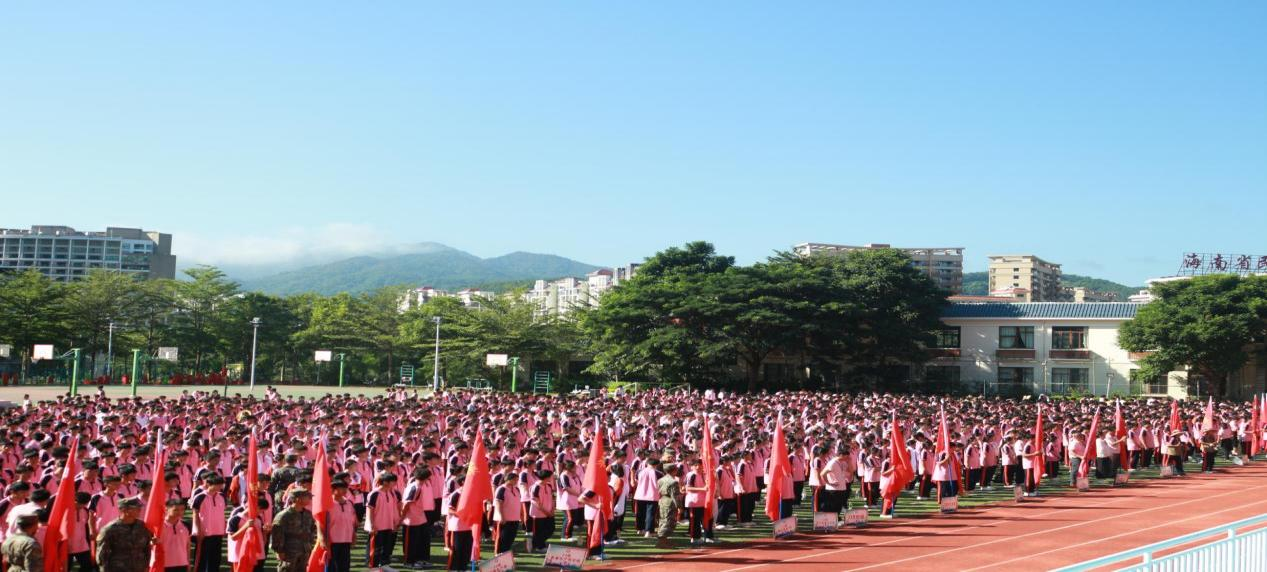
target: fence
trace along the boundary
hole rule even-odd
[[[1120,572],[1211,572],[1226,571],[1249,572],[1267,572],[1267,528],[1255,528],[1249,531],[1238,533],[1240,529],[1267,524],[1267,514],[1231,523],[1059,569],[1054,572],[1081,572],[1105,567],[1142,557],[1142,563],[1116,569]],[[1205,541],[1221,534],[1224,538],[1160,557],[1154,557],[1155,553],[1179,546]]]

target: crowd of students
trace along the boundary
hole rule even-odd
[[[92,570],[99,559],[103,529],[150,499],[147,492],[157,478],[166,485],[167,525],[159,535],[164,568],[172,572],[221,570],[223,552],[233,561],[248,527],[269,537],[259,556],[286,569],[305,545],[327,547],[330,572],[349,571],[354,545],[363,541],[367,567],[467,568],[472,544],[482,539],[496,554],[513,549],[542,553],[550,543],[576,543],[602,559],[604,546],[622,545],[629,536],[651,538],[668,547],[682,519],[691,544],[711,544],[728,529],[752,527],[767,485],[778,482],[778,518],[805,502],[815,511],[841,514],[847,508],[867,507],[893,518],[900,498],[948,497],[979,488],[1024,486],[1026,495],[1037,495],[1039,481],[1066,478],[1073,487],[1083,466],[1098,479],[1164,463],[1175,475],[1184,475],[1186,461],[1199,458],[1203,471],[1213,471],[1215,456],[1248,456],[1263,446],[1259,402],[1077,399],[1045,400],[806,392],[744,395],[660,390],[631,394],[561,396],[449,393],[423,399],[397,391],[379,396],[328,395],[320,399],[284,398],[271,391],[262,399],[193,391],[174,398],[108,400],[104,395],[31,403],[0,413],[0,477],[8,495],[0,500],[0,541],[47,514],[67,460],[76,459],[75,501],[68,553],[77,569]],[[485,437],[494,495],[479,529],[455,517],[477,430]],[[303,515],[310,504],[317,443],[329,454],[332,503],[315,541],[308,541]],[[582,484],[597,427],[603,427],[612,510],[603,512],[595,492]],[[256,492],[248,490],[248,441],[253,434],[258,446]],[[776,434],[784,436],[788,458],[774,460]],[[168,452],[166,466],[154,466],[159,446]],[[715,451],[704,454],[705,430]],[[39,525],[30,532],[37,542],[45,533]],[[785,469],[787,478],[774,478],[770,471]]]

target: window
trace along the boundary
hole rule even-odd
[[[998,371],[998,382],[1000,386],[1030,386],[1033,382],[1033,368],[1029,367],[1000,367]]]
[[[960,327],[945,327],[934,332],[935,339],[935,343],[934,347],[943,349],[954,348],[960,348],[961,339],[960,334]]]
[[[1083,392],[1089,391],[1089,370],[1086,368],[1052,368],[1051,393],[1056,394],[1063,394],[1075,390]]]
[[[1153,378],[1144,378],[1140,374],[1140,369],[1133,369],[1129,371],[1132,391],[1136,393],[1151,394],[1158,394],[1163,395],[1168,393],[1168,380],[1166,376],[1157,376]]]
[[[1085,349],[1086,345],[1087,327],[1054,326],[1052,330],[1052,349]]]
[[[1002,349],[1032,349],[1034,328],[1031,326],[1001,326],[999,334],[999,347]]]
[[[961,377],[961,368],[958,366],[927,366],[925,370],[925,377],[927,382],[942,384],[959,384]]]

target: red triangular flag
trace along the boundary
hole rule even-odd
[[[713,444],[711,433],[711,423],[706,414],[704,418],[701,452],[701,460],[704,471],[705,487],[705,502],[703,523],[707,526],[715,516],[717,491],[716,472],[719,464]]]
[[[890,433],[890,466],[893,471],[893,478],[887,483],[887,487],[882,492],[882,496],[890,501],[897,498],[913,476],[914,472],[910,464],[909,453],[906,448],[905,441],[901,428],[897,421],[896,414],[892,415],[892,427]]]
[[[1046,458],[1044,450],[1044,432],[1042,410],[1041,404],[1038,404],[1037,411],[1037,417],[1034,434],[1034,447],[1037,455],[1032,462],[1033,470],[1033,486],[1037,489],[1041,483],[1041,477],[1045,469]]]
[[[604,431],[595,419],[595,433],[586,467],[582,485],[583,489],[595,492],[599,502],[598,513],[594,519],[587,541],[588,548],[594,548],[600,545],[606,530],[606,523],[612,514],[612,497],[605,460]]]
[[[44,568],[45,572],[59,572],[67,568],[69,557],[68,546],[70,520],[66,518],[67,514],[75,504],[75,478],[77,474],[78,436],[74,436],[71,441],[69,454],[50,513],[43,544]]]
[[[163,477],[166,463],[167,455],[162,443],[162,432],[158,436],[158,444],[152,472],[153,478],[149,496],[145,506],[144,522],[155,538],[160,538],[164,521],[166,500],[167,496],[166,482]],[[154,543],[151,549],[151,559],[148,572],[162,572],[165,568],[165,556],[161,543]]]
[[[1121,402],[1119,398],[1115,406],[1115,437],[1119,442],[1118,448],[1119,462],[1120,466],[1129,478],[1130,461],[1126,440],[1128,433],[1123,415],[1121,409]]]
[[[1096,443],[1100,416],[1100,409],[1097,407],[1089,433],[1087,437],[1087,446],[1082,465],[1079,470],[1078,477],[1087,477],[1089,465],[1094,462],[1097,457],[1097,447]]]
[[[483,522],[485,503],[493,501],[493,492],[487,452],[482,434],[482,427],[476,430],[474,447],[468,466],[466,478],[461,490],[459,501],[454,513],[460,523],[470,526],[475,540],[472,544],[472,562],[478,562],[480,553],[479,538]]]
[[[1212,395],[1209,399],[1202,424],[1202,433],[1215,429],[1214,421],[1213,402]]]
[[[785,434],[782,424],[782,412],[780,412],[777,419],[773,437],[774,441],[767,486],[767,492],[765,512],[772,522],[780,519],[780,509],[784,484],[790,477],[790,462]]]
[[[327,517],[334,504],[330,476],[328,456],[324,439],[318,444],[312,479],[313,495],[312,513],[323,538],[329,538],[327,527]],[[319,543],[315,544],[307,565],[307,572],[321,572],[329,561],[330,551]]]
[[[245,498],[247,522],[243,525],[249,527],[243,536],[243,540],[236,545],[237,550],[236,561],[233,567],[233,572],[249,572],[253,571],[263,549],[263,540],[258,528],[250,525],[259,518],[258,497],[258,453],[256,436],[253,431],[249,441],[248,452],[247,477],[247,493]]]

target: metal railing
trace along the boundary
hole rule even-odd
[[[1267,523],[1267,515],[1261,515],[1182,536],[1058,569],[1053,572],[1083,572],[1117,564],[1130,560],[1142,558],[1142,562],[1122,568],[1117,568],[1118,572],[1152,572],[1156,571],[1175,572],[1215,572],[1219,571],[1258,572],[1267,571],[1267,528],[1259,528],[1239,534],[1240,529]],[[1224,538],[1160,557],[1154,557],[1155,553],[1179,546],[1207,540],[1220,535]]]

